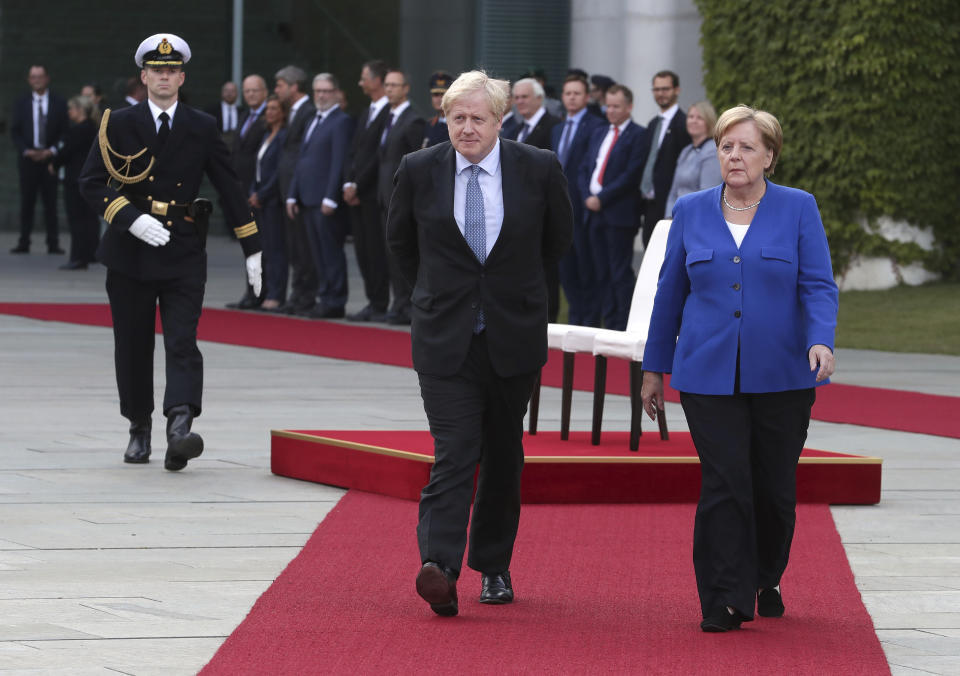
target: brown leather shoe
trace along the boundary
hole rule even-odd
[[[456,575],[449,569],[442,567],[437,563],[430,561],[424,563],[416,579],[416,591],[430,606],[435,613],[442,616],[454,616],[458,614],[458,601],[456,587]]]

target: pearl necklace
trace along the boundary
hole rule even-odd
[[[722,189],[721,197],[724,205],[730,209],[737,212],[741,212],[748,211],[752,209],[757,207],[760,203],[765,195],[765,189],[763,194],[755,203],[742,208],[734,206],[727,201],[725,197],[725,185],[723,191]]]

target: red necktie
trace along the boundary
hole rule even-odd
[[[611,154],[614,147],[617,142],[619,135],[619,128],[615,125],[613,128],[614,133],[612,141],[603,160],[597,179],[599,184],[602,186],[606,167]]]

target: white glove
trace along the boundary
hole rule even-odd
[[[129,228],[130,233],[153,247],[166,245],[170,238],[170,233],[158,220],[147,214],[143,214],[134,221]]]
[[[262,288],[262,266],[261,261],[262,253],[258,252],[251,255],[246,258],[246,267],[249,284],[253,287],[254,295],[259,296]]]

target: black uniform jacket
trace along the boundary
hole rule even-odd
[[[178,103],[168,139],[158,154],[156,146],[156,127],[147,102],[138,105],[112,112],[108,121],[107,138],[113,150],[122,155],[133,155],[146,148],[146,152],[132,161],[129,173],[132,177],[145,171],[152,157],[155,163],[142,180],[132,184],[121,184],[110,176],[104,164],[100,143],[94,143],[80,176],[80,192],[109,225],[101,240],[97,258],[110,269],[138,279],[172,279],[186,275],[205,274],[206,256],[203,237],[194,222],[177,208],[189,204],[198,196],[204,172],[220,194],[227,224],[235,231],[246,257],[261,250],[257,226],[230,161],[229,152],[211,115]],[[171,230],[170,242],[160,247],[150,246],[128,232],[130,225],[146,211],[133,203],[138,197],[168,204],[172,208],[166,216],[151,208],[153,216]],[[113,167],[120,169],[124,163],[112,156]]]
[[[500,233],[483,265],[479,262],[460,231],[453,212],[455,165],[455,152],[450,141],[408,154],[401,161],[387,219],[387,241],[405,277],[412,283],[412,345],[414,368],[420,373],[449,377],[460,369],[471,343],[478,306],[483,305],[490,362],[501,378],[535,372],[547,359],[547,288],[544,273],[545,265],[556,262],[565,252],[572,239],[572,214],[565,177],[554,153],[501,138],[500,153],[504,218]]]

